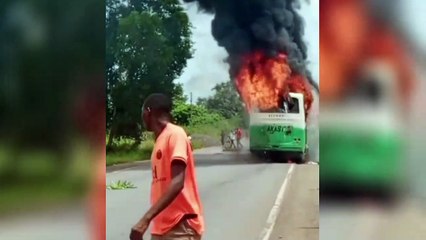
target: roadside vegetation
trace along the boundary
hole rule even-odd
[[[148,95],[155,92],[159,92],[172,96],[174,104],[173,115],[176,123],[184,127],[191,136],[194,148],[208,147],[220,144],[220,134],[222,130],[227,131],[242,125],[243,109],[242,104],[232,82],[227,79],[223,79],[223,83],[217,84],[207,98],[198,99],[192,104],[184,93],[183,86],[176,82],[193,53],[191,34],[191,24],[184,10],[177,0],[167,1],[132,1],[125,5],[121,0],[107,0],[106,36],[107,82],[107,140],[107,165],[129,162],[149,159],[154,142],[152,136],[144,130],[141,118],[141,109],[143,102]]]
[[[223,101],[225,96],[222,96],[227,88],[233,88],[230,82],[227,82],[216,85],[213,96],[205,99],[201,99],[195,104],[187,103],[185,97],[181,100],[176,100],[173,112],[173,115],[176,123],[184,127],[187,133],[191,135],[193,147],[196,149],[207,147],[220,145],[220,141],[221,131],[228,132],[237,127],[244,125],[241,104],[235,92],[234,102],[229,102],[228,106],[238,106],[236,108],[221,106],[217,110],[218,106],[215,102],[217,99]],[[145,160],[149,159],[154,145],[154,138],[151,134],[143,130],[141,119],[135,124],[140,124],[141,129],[140,134],[135,137],[127,136],[116,136],[112,139],[109,132],[107,135],[108,146],[107,151],[107,166],[117,164]]]
[[[118,190],[133,189],[137,188],[132,182],[128,181],[123,181],[119,180],[116,182],[112,182],[112,183],[107,185],[107,189],[110,190]]]
[[[22,7],[33,13],[35,20],[41,16],[40,11],[59,19],[55,21],[33,21],[38,29],[50,29],[38,33],[33,44],[26,34],[13,34],[22,26],[13,21],[0,21],[0,28],[8,43],[8,52],[0,55],[0,61],[7,63],[6,71],[0,71],[0,76],[7,76],[8,81],[0,89],[0,108],[2,112],[0,119],[0,216],[9,214],[26,213],[30,210],[40,211],[44,208],[59,207],[78,200],[86,199],[90,189],[89,181],[93,180],[98,164],[104,157],[98,153],[103,151],[106,122],[108,164],[146,159],[150,154],[153,143],[152,138],[143,129],[140,117],[141,104],[150,93],[161,92],[173,96],[175,102],[174,113],[177,123],[185,127],[192,134],[195,147],[209,146],[211,139],[218,141],[219,127],[232,126],[237,122],[240,104],[239,99],[226,105],[230,108],[222,108],[222,101],[234,101],[235,93],[225,98],[221,95],[232,89],[231,85],[213,94],[211,98],[189,104],[181,86],[176,83],[192,54],[191,27],[184,9],[178,0],[136,0],[132,1],[106,0],[106,21],[102,20],[105,14],[89,1],[78,1],[77,7],[67,9],[68,14],[57,14],[59,5],[47,6],[39,1],[30,1]],[[5,4],[5,16],[14,16],[14,4]],[[93,26],[105,25],[106,32],[93,31]],[[114,187],[121,188],[131,187],[121,182]],[[100,84],[105,72],[107,85]],[[106,48],[98,43],[106,41]],[[81,9],[85,9],[84,16],[79,13]]]

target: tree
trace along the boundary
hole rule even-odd
[[[112,122],[114,113],[114,109],[113,102],[111,97],[111,93],[112,89],[118,81],[119,77],[119,73],[117,59],[115,55],[116,43],[116,39],[118,28],[119,19],[129,14],[131,7],[123,5],[121,0],[106,0],[106,29],[106,59],[106,95],[107,93],[106,102],[106,114],[107,118],[106,121],[108,129],[110,129]]]
[[[187,103],[188,97],[184,95],[183,88],[183,84],[176,84],[175,91],[174,100],[173,98],[174,105],[173,109],[172,114],[176,123],[183,126],[195,125],[212,124],[224,119],[221,115],[215,112],[211,112],[205,105],[197,104],[195,105]]]
[[[185,94],[184,96],[183,84],[179,83],[180,84],[176,84],[175,86],[173,98],[173,103],[175,104],[181,102],[185,103],[188,99],[188,98]]]
[[[226,81],[228,82],[219,83],[212,89],[214,92],[213,96],[205,99],[198,99],[198,103],[206,106],[206,108],[216,112],[228,119],[237,116],[241,115],[244,110],[241,100],[236,90],[234,84],[230,81]]]
[[[207,107],[207,100],[209,99],[205,98],[198,98],[197,101],[197,105],[201,105]]]
[[[177,0],[131,0],[127,6],[117,0],[107,0],[107,9],[107,36],[107,101],[108,107],[107,118],[110,137],[108,143],[109,147],[117,137],[129,137],[135,139],[137,144],[140,140],[142,127],[141,120],[141,108],[144,100],[150,93],[159,92],[174,96],[176,92],[183,91],[181,87],[177,86],[174,81],[182,72],[187,60],[192,57],[189,19]]]
[[[87,88],[88,82],[92,83],[97,81],[104,73],[104,48],[101,43],[105,38],[103,31],[93,31],[101,28],[104,24],[102,18],[104,14],[93,0],[77,0],[64,11],[64,4],[57,2],[49,3],[45,1],[2,1],[0,9],[0,81],[0,131],[4,139],[23,148],[33,148],[37,147],[57,151],[62,151],[64,156],[68,155],[69,143],[76,132],[73,123],[73,108],[78,99],[80,93]],[[81,14],[81,9],[85,9],[85,14]]]
[[[2,186],[9,186],[8,181],[15,183],[16,178],[20,178],[20,183],[34,183],[38,175],[20,172],[20,166],[30,166],[25,161],[29,158],[34,158],[31,153],[35,150],[43,154],[35,158],[57,163],[55,181],[62,180],[57,176],[67,171],[67,161],[74,157],[69,153],[75,149],[72,144],[75,140],[89,136],[88,131],[75,121],[85,113],[86,109],[91,108],[96,112],[91,120],[96,122],[104,118],[97,110],[104,109],[103,104],[98,105],[97,99],[102,98],[103,88],[98,96],[98,82],[102,81],[104,73],[104,47],[101,43],[106,40],[103,31],[99,31],[105,24],[103,20],[104,13],[95,0],[75,0],[71,4],[55,1],[16,1],[7,0],[1,1],[0,14],[0,138],[1,147],[8,150],[1,156],[2,164],[1,178]],[[83,108],[76,107],[82,99],[86,100],[86,92],[94,91],[88,108]],[[22,181],[23,176],[35,176]],[[92,123],[85,122],[86,127]]]
[[[183,126],[213,124],[219,121],[223,120],[223,116],[217,113],[209,111],[205,106],[199,105],[192,105],[182,101],[178,101],[180,102],[176,102],[172,114],[176,123]]]

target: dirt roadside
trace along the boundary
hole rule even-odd
[[[282,205],[273,231],[269,240],[318,240],[319,238],[319,165],[297,165],[290,181],[289,181]]]

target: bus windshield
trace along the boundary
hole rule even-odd
[[[288,113],[299,114],[300,112],[299,103],[299,99],[292,97],[287,100],[285,99],[281,99],[279,103],[278,107],[273,108],[269,109],[259,109],[259,112],[262,113]]]

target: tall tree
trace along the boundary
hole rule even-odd
[[[107,5],[107,27],[111,32],[107,37],[107,68],[108,80],[107,87],[109,112],[107,118],[110,134],[109,146],[114,138],[123,136],[130,137],[139,142],[141,134],[141,105],[148,94],[155,92],[161,92],[172,96],[179,90],[174,81],[182,72],[187,60],[192,57],[189,20],[178,0],[131,0],[127,6],[116,0],[108,0]]]
[[[184,94],[183,85],[182,83],[179,83],[175,85],[174,93],[173,98],[173,103],[177,103],[181,102],[186,103],[188,99],[188,97]]]
[[[110,128],[113,119],[114,109],[113,102],[111,96],[111,91],[114,86],[119,78],[119,73],[117,59],[115,53],[119,19],[120,19],[124,16],[127,16],[132,9],[132,7],[128,5],[124,5],[122,0],[106,0],[106,28],[105,26],[106,34],[106,79],[106,92],[107,96],[106,101],[106,113],[107,117],[106,121],[107,125],[107,128]]]
[[[213,96],[206,99],[199,99],[197,103],[204,105],[209,109],[216,112],[229,119],[235,116],[241,115],[243,111],[243,106],[240,98],[236,90],[234,84],[230,81],[226,81],[228,82],[219,83],[212,89],[214,92]]]
[[[15,143],[21,147],[39,147],[51,150],[66,151],[71,147],[68,142],[75,133],[72,118],[73,106],[80,96],[78,94],[90,84],[97,81],[103,74],[104,69],[103,42],[105,38],[103,31],[95,31],[102,28],[104,24],[103,17],[105,13],[99,6],[96,0],[78,0],[72,2],[46,1],[20,1],[2,0],[0,6],[0,133],[8,142]],[[62,155],[68,156],[66,152]]]

